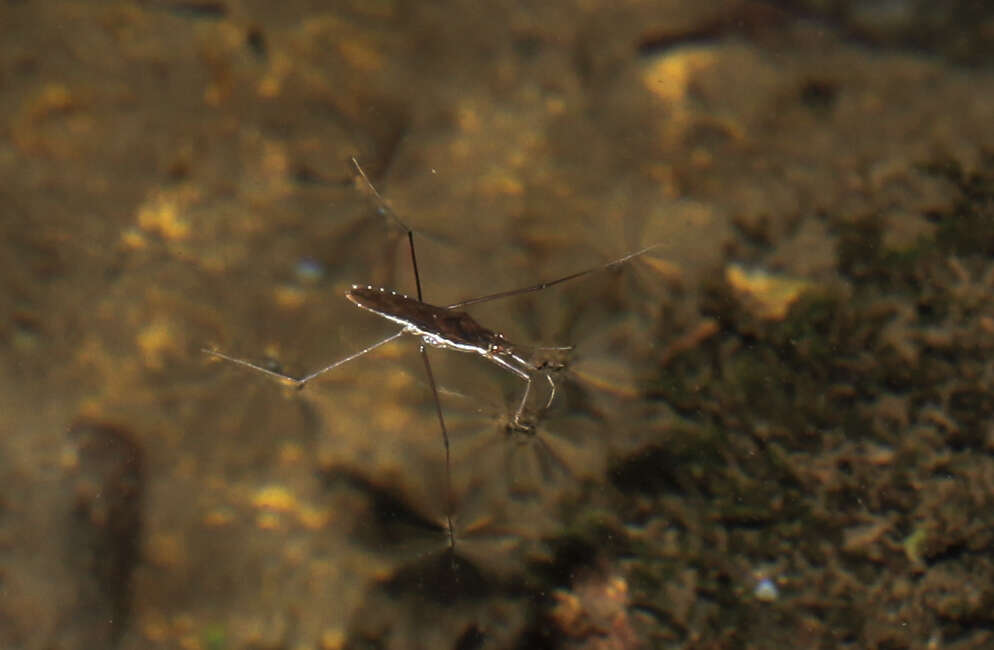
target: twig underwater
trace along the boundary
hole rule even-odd
[[[354,157],[350,160],[357,175],[375,202],[378,212],[398,226],[406,236],[417,297],[410,297],[388,289],[365,285],[352,285],[345,297],[358,307],[396,323],[401,329],[366,347],[300,377],[296,377],[246,359],[235,357],[212,348],[203,348],[203,352],[214,358],[250,369],[302,389],[311,381],[406,335],[419,338],[419,350],[432,396],[445,453],[445,524],[449,549],[455,551],[456,539],[453,523],[454,513],[450,437],[440,398],[440,392],[427,351],[428,347],[476,354],[522,380],[526,385],[508,428],[520,433],[534,433],[535,419],[551,407],[556,398],[557,386],[553,377],[564,365],[533,360],[518,350],[522,348],[568,353],[573,349],[573,345],[550,347],[516,345],[499,332],[484,327],[462,308],[473,305],[540,291],[599,272],[618,267],[661,246],[656,244],[626,254],[609,262],[531,285],[470,298],[441,307],[424,301],[413,231],[392,209]],[[534,378],[543,378],[549,386],[549,395],[536,415],[527,411]]]

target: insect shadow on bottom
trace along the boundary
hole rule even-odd
[[[354,353],[301,377],[295,377],[248,360],[231,356],[217,350],[205,348],[204,352],[214,357],[243,366],[301,388],[314,379],[367,354],[407,334],[420,338],[420,349],[438,420],[445,450],[446,494],[446,528],[450,549],[455,549],[450,443],[437,385],[427,352],[427,346],[477,354],[525,381],[523,394],[509,425],[514,432],[534,433],[534,421],[525,411],[535,377],[545,378],[551,390],[542,411],[549,408],[555,399],[557,388],[552,375],[563,366],[545,361],[535,362],[518,352],[519,347],[528,347],[536,351],[570,352],[574,346],[518,346],[509,341],[504,335],[481,325],[462,308],[472,305],[543,290],[590,274],[619,266],[660,246],[656,244],[625,255],[610,262],[532,285],[471,298],[444,306],[438,306],[424,302],[414,241],[414,232],[391,208],[369,179],[354,157],[351,164],[375,201],[380,212],[393,221],[406,233],[417,294],[416,299],[387,289],[365,285],[352,285],[345,297],[359,307],[401,325],[398,331]]]

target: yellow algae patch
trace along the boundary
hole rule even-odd
[[[386,382],[385,383],[385,389],[391,391],[399,391],[413,385],[413,378],[410,373],[402,370],[396,370],[388,373]]]
[[[51,113],[64,111],[73,107],[75,103],[74,97],[68,86],[59,83],[46,84],[36,99],[31,105],[30,110],[30,117],[33,119],[39,119]]]
[[[404,430],[410,425],[411,419],[411,414],[409,409],[389,405],[385,405],[376,411],[374,418],[375,424],[375,429],[383,431],[389,431]]]
[[[256,517],[256,525],[263,529],[271,530],[280,529],[283,524],[282,513],[292,514],[300,525],[313,530],[321,529],[330,521],[331,515],[329,511],[299,501],[292,492],[283,486],[275,485],[269,485],[257,491],[251,501],[253,507],[261,510]]]
[[[587,384],[599,391],[627,398],[634,398],[641,394],[641,390],[636,384],[631,366],[626,361],[598,356],[571,368],[571,372]]]
[[[229,508],[217,508],[208,512],[204,518],[205,525],[212,527],[223,527],[232,523],[235,519],[235,515]]]
[[[126,228],[121,235],[121,241],[124,245],[126,247],[133,250],[143,250],[147,245],[147,241],[143,234],[136,228]]]
[[[265,175],[271,177],[279,179],[283,178],[289,174],[290,168],[290,162],[289,155],[285,147],[281,143],[272,141],[264,141],[262,144],[261,167]]]
[[[903,549],[908,560],[917,568],[924,568],[924,563],[922,556],[923,550],[928,540],[929,534],[928,528],[924,525],[918,525],[902,542]]]
[[[642,76],[643,84],[648,90],[661,99],[668,102],[681,102],[685,100],[690,82],[703,71],[713,66],[718,58],[712,48],[696,47],[685,47],[656,58],[643,69]]]
[[[344,631],[338,628],[333,628],[324,630],[321,635],[320,642],[320,646],[321,650],[340,650],[345,647],[345,641],[346,639]]]
[[[367,44],[354,39],[343,39],[338,42],[338,50],[346,61],[354,68],[363,72],[375,72],[381,70],[384,65],[384,60],[382,55]]]
[[[396,341],[377,349],[373,354],[378,358],[387,359],[401,359],[404,355],[408,353],[408,349],[404,346],[397,345]]]
[[[277,513],[271,512],[261,512],[256,518],[256,526],[261,529],[266,530],[281,530],[281,518]]]
[[[139,624],[142,635],[148,640],[154,642],[163,642],[168,638],[169,630],[167,622],[158,614],[153,612],[147,614]]]
[[[79,464],[79,456],[76,447],[71,445],[65,445],[60,450],[58,461],[61,468],[65,470],[75,470]]]
[[[501,195],[512,196],[519,196],[523,194],[524,190],[524,186],[520,180],[505,173],[499,172],[494,172],[484,177],[481,181],[479,186],[482,193],[489,196]]]
[[[703,80],[724,85],[721,76],[729,77],[728,63],[736,54],[709,46],[701,47],[687,46],[655,58],[644,66],[642,72],[642,82],[645,88],[661,101],[667,104],[670,110],[662,132],[668,137],[678,137],[696,124],[724,133],[731,138],[740,141],[744,139],[742,128],[730,115],[716,114],[702,109],[701,102],[694,100],[692,88]],[[711,163],[711,154],[703,148],[692,151],[692,159],[699,167]]]
[[[474,106],[464,104],[458,107],[456,113],[456,120],[459,127],[463,132],[476,133],[480,131],[482,124],[479,113]]]
[[[199,637],[192,635],[185,635],[178,640],[179,646],[182,650],[203,650],[203,645]]]
[[[749,270],[735,264],[727,266],[725,274],[726,280],[745,300],[746,304],[758,317],[768,320],[781,320],[785,318],[792,304],[797,301],[804,292],[812,287],[811,283],[805,280],[772,274],[763,270]]]
[[[693,329],[686,334],[670,341],[659,356],[660,363],[665,366],[675,357],[684,352],[695,348],[699,345],[719,332],[720,328],[719,324],[714,319],[705,319],[697,324]]]
[[[66,85],[59,83],[52,83],[44,86],[37,95],[27,100],[12,123],[11,135],[19,150],[63,157],[76,153],[73,149],[73,138],[64,138],[66,129],[73,135],[80,135],[92,130],[93,120],[91,116],[79,113],[80,104],[79,99]]]
[[[187,553],[182,537],[173,534],[161,533],[150,537],[147,548],[148,556],[153,565],[166,568],[178,568],[187,565]]]
[[[896,452],[892,449],[886,446],[878,445],[868,445],[866,449],[864,457],[870,464],[879,466],[892,464],[896,457]]]
[[[281,52],[275,52],[271,58],[271,62],[268,69],[257,84],[256,91],[259,96],[265,98],[273,98],[279,95],[282,89],[284,81],[293,67],[290,58]]]
[[[843,550],[850,552],[869,550],[869,547],[877,543],[891,527],[890,521],[877,521],[863,525],[858,525],[848,528],[843,531]]]
[[[286,309],[296,309],[305,304],[307,296],[306,292],[297,287],[283,286],[275,289],[274,294],[274,300],[279,307]]]
[[[681,283],[684,279],[683,271],[679,265],[670,261],[655,257],[651,255],[647,255],[642,258],[643,263],[651,268],[665,280],[672,283]]]
[[[547,113],[553,116],[559,116],[566,112],[567,106],[566,102],[561,98],[550,98],[545,101],[545,106]]]
[[[156,193],[139,208],[137,219],[139,226],[143,231],[157,233],[167,240],[180,240],[185,239],[190,235],[191,229],[189,223],[180,215],[180,211],[189,201],[191,197],[169,193]]]
[[[309,505],[301,505],[296,514],[298,522],[303,526],[311,530],[319,530],[325,527],[331,518],[330,512],[325,509],[316,508]]]
[[[282,443],[278,453],[280,464],[294,464],[303,459],[304,451],[300,444],[290,442]]]
[[[148,325],[137,335],[137,344],[142,354],[145,365],[149,368],[158,369],[163,366],[164,352],[177,347],[169,325],[162,322],[156,322]]]
[[[276,485],[271,485],[258,490],[252,499],[252,505],[257,508],[283,512],[288,512],[297,509],[297,501],[293,494],[285,487]]]

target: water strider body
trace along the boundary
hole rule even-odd
[[[503,336],[480,325],[468,313],[426,303],[396,292],[370,286],[353,285],[346,295],[349,300],[358,306],[404,326],[406,332],[422,337],[425,343],[433,346],[483,354],[489,352],[513,354],[509,344]]]
[[[470,305],[541,290],[596,272],[616,267],[659,246],[650,246],[607,263],[534,285],[477,297],[445,306],[436,306],[423,301],[412,231],[389,207],[373,186],[357,162],[352,159],[358,174],[377,201],[381,211],[401,226],[407,234],[417,292],[417,299],[390,290],[354,284],[345,296],[359,307],[401,325],[401,329],[387,337],[303,377],[294,377],[258,364],[211,349],[203,350],[208,354],[277,378],[301,388],[311,380],[370,352],[407,334],[420,338],[422,357],[431,389],[446,452],[447,501],[446,522],[450,546],[454,548],[455,540],[452,522],[452,500],[449,438],[434,377],[425,346],[475,353],[514,374],[525,382],[525,389],[513,419],[513,427],[523,430],[531,430],[523,418],[534,376],[544,376],[551,388],[545,408],[550,406],[556,394],[556,387],[549,366],[536,364],[517,352],[516,347],[501,334],[483,326],[461,308]],[[571,350],[572,346],[532,349]]]
[[[357,306],[404,326],[403,332],[420,337],[423,343],[441,349],[449,349],[478,354],[519,377],[526,382],[526,388],[514,417],[514,426],[524,428],[522,417],[530,391],[533,373],[542,373],[550,384],[551,390],[545,409],[550,406],[555,397],[556,387],[551,375],[517,353],[514,346],[501,334],[483,327],[466,312],[447,307],[439,307],[395,292],[369,286],[354,285],[345,296]]]

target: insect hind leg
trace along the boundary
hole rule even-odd
[[[209,348],[202,348],[202,352],[214,358],[229,362],[245,367],[249,369],[269,376],[299,388],[302,388],[305,382],[301,379],[281,372],[254,362],[244,359],[233,357],[217,350]]]
[[[403,329],[344,358],[338,360],[320,369],[299,378],[277,371],[247,360],[231,356],[213,349],[204,348],[203,352],[213,357],[233,363],[267,375],[301,389],[310,381],[338,367],[369,353],[382,346],[395,340],[404,334]]]

